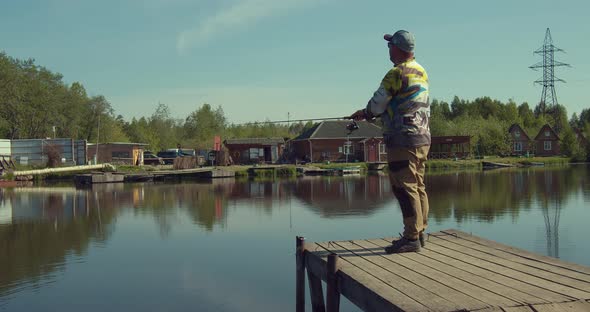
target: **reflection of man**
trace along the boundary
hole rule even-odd
[[[417,63],[414,57],[414,36],[405,30],[401,30],[392,35],[388,34],[383,37],[388,43],[390,60],[394,63],[394,67],[384,77],[379,88],[375,93],[365,108],[354,113],[351,118],[356,120],[371,119],[380,115],[384,125],[384,139],[387,149],[388,164],[390,171],[389,175],[393,191],[399,202],[403,214],[404,233],[400,240],[394,241],[391,246],[384,248],[387,253],[417,252],[424,244],[423,233],[427,226],[427,219],[429,206],[424,181],[425,164],[431,141],[429,125],[429,118],[430,110],[429,103],[428,76],[423,67]]]

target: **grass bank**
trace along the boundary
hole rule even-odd
[[[482,161],[490,162],[510,164],[525,166],[530,165],[533,163],[542,163],[545,165],[565,165],[569,163],[570,159],[566,157],[534,157],[530,158],[508,157],[487,157],[483,159],[472,159],[462,160],[442,159],[430,160],[426,162],[427,169],[482,169]]]

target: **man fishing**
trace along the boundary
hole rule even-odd
[[[389,170],[389,176],[394,194],[398,200],[403,215],[404,231],[403,236],[384,249],[388,253],[418,252],[424,245],[424,232],[427,227],[427,222],[429,207],[424,181],[425,165],[431,142],[429,119],[430,114],[428,77],[424,68],[415,61],[414,54],[415,41],[413,34],[404,30],[399,30],[392,35],[388,34],[384,35],[389,48],[389,56],[394,66],[384,77],[379,87],[364,109],[357,111],[349,117],[357,121],[366,119],[371,120],[377,117],[381,117],[384,127],[384,141],[386,145]]]

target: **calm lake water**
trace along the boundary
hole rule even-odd
[[[26,187],[0,190],[0,310],[19,311],[294,311],[295,287],[295,235],[302,235],[311,241],[337,240],[393,236],[402,231],[399,206],[391,194],[387,175],[341,177],[310,177],[269,181],[242,181],[224,180],[175,184],[133,184],[99,185],[84,190],[69,186]],[[454,228],[534,252],[590,266],[590,166],[575,165],[568,167],[428,174],[427,185],[431,204],[430,231]],[[358,311],[353,305],[342,299],[341,311]]]

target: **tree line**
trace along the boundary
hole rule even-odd
[[[180,145],[186,148],[212,149],[214,135],[220,135],[223,139],[253,137],[276,137],[293,138],[314,125],[310,122],[306,123],[276,124],[262,121],[244,124],[235,124],[228,121],[221,106],[214,107],[208,103],[198,106],[185,118],[174,118],[166,104],[160,103],[150,116],[125,120],[122,115],[117,115],[108,100],[103,95],[89,96],[81,82],[65,83],[61,75],[35,63],[34,59],[20,60],[0,52],[0,138],[16,139],[58,137],[85,139],[90,142],[128,142],[147,143],[153,152]],[[509,153],[511,145],[508,135],[508,127],[517,122],[532,139],[544,124],[550,124],[562,139],[562,150],[567,156],[583,159],[588,152],[578,147],[573,128],[581,129],[587,137],[590,133],[590,109],[584,109],[579,116],[574,113],[569,120],[565,106],[547,107],[541,103],[532,108],[526,102],[518,105],[511,99],[506,103],[487,97],[465,100],[456,96],[451,102],[433,100],[431,108],[431,130],[433,136],[454,135],[468,135],[472,137],[472,152],[476,155],[499,155]]]
[[[0,52],[0,138],[17,139],[60,137],[85,139],[89,142],[127,142],[148,143],[151,150],[158,151],[180,145],[187,148],[211,149],[213,145],[213,137],[218,134],[223,138],[260,137],[294,137],[307,126],[301,123],[288,125],[272,124],[263,122],[242,124],[229,123],[220,105],[216,109],[207,103],[197,108],[184,119],[174,118],[167,105],[160,103],[150,116],[125,120],[122,115],[117,115],[108,100],[103,95],[89,96],[84,86],[78,82],[68,84],[63,81],[62,75],[36,64],[33,59],[19,60]]]
[[[534,139],[543,125],[548,124],[556,131],[561,141],[561,152],[567,156],[582,160],[588,155],[588,150],[581,147],[578,142],[574,130],[579,130],[588,138],[590,134],[590,109],[583,109],[579,117],[575,112],[569,120],[567,111],[564,105],[559,104],[553,107],[546,107],[543,102],[532,108],[525,102],[518,105],[511,100],[505,103],[489,97],[480,97],[470,101],[455,96],[451,103],[434,99],[431,104],[431,118],[430,123],[432,136],[461,135],[471,136],[472,152],[476,155],[506,155],[510,153],[512,144],[508,131],[511,125],[516,124],[520,125],[530,138]]]

